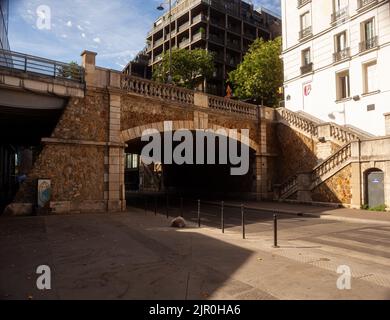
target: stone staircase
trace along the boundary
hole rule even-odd
[[[288,199],[302,189],[307,193],[311,191],[351,163],[352,157],[353,142],[355,141],[368,139],[374,137],[370,134],[352,127],[342,126],[332,123],[327,123],[301,112],[293,112],[284,108],[280,108],[276,110],[278,122],[288,126],[306,136],[312,139],[319,145],[324,145],[329,144],[328,156],[324,160],[319,159],[318,165],[313,168],[311,172],[303,173],[298,173],[290,177],[278,187],[276,198],[282,200]],[[310,201],[310,196],[306,196],[308,201]],[[334,152],[335,145],[338,149]]]

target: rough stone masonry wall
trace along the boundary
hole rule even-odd
[[[68,103],[58,123],[51,136],[51,142],[44,145],[43,149],[27,179],[22,185],[15,198],[14,203],[36,203],[37,194],[36,187],[38,178],[50,178],[52,186],[52,202],[65,202],[69,206],[65,206],[64,211],[72,210],[81,211],[90,209],[104,211],[104,196],[105,148],[104,143],[107,139],[108,95],[104,92],[93,89],[87,89],[85,98],[71,98]],[[79,143],[69,140],[75,140]]]
[[[139,126],[165,121],[186,120],[193,120],[193,108],[189,106],[186,108],[176,104],[143,97],[131,94],[124,94],[121,98],[122,109],[121,122],[121,131]]]
[[[315,188],[312,192],[312,201],[327,202],[345,204],[351,204],[352,196],[351,188],[352,172],[352,166],[348,165],[343,169],[333,176]]]
[[[316,154],[316,144],[313,140],[283,124],[277,124],[277,143],[279,147],[277,163],[277,179],[279,183],[283,183],[288,178],[300,172],[311,172],[313,168],[317,165],[318,160]]]

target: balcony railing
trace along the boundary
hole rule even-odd
[[[84,83],[84,68],[75,64],[71,64],[50,60],[43,58],[19,53],[5,50],[0,50],[0,68],[21,71],[27,73],[50,77],[58,79],[67,80],[82,83]]]
[[[297,3],[297,7],[299,8],[311,2],[311,0],[298,0]]]
[[[337,52],[333,53],[333,58],[334,62],[336,62],[341,61],[350,57],[350,48],[346,48],[342,50],[340,50]]]
[[[313,71],[313,63],[308,63],[308,64],[301,66],[301,75],[303,75],[309,73]]]
[[[362,8],[367,6],[371,4],[377,3],[379,1],[377,0],[358,0],[358,9],[362,9]]]
[[[190,23],[188,22],[185,23],[180,26],[179,25],[178,32],[181,32],[185,30],[189,27]]]
[[[376,36],[373,37],[364,41],[359,44],[360,50],[360,52],[363,52],[374,48],[378,46],[378,37]]]
[[[348,11],[349,7],[348,6],[332,13],[331,18],[332,23],[336,22],[340,20],[346,19],[348,16]]]
[[[224,39],[220,38],[217,36],[213,34],[210,34],[209,36],[209,40],[215,43],[222,45],[224,45],[224,41],[225,43]]]
[[[164,38],[161,38],[155,41],[154,42],[154,47],[156,47],[160,45],[164,42]]]
[[[241,51],[241,47],[240,43],[234,42],[228,40],[227,43],[227,47],[234,50]]]
[[[192,41],[205,40],[206,38],[206,36],[204,32],[199,32],[195,34],[192,37]]]
[[[312,36],[312,28],[311,26],[306,28],[305,28],[300,31],[299,34],[299,38],[300,40],[310,36]]]
[[[190,40],[188,39],[184,39],[186,40],[182,40],[179,44],[179,48],[181,49],[187,46],[188,44],[189,46]]]
[[[200,14],[196,16],[192,19],[192,23],[194,24],[200,22],[206,22],[207,20],[206,16],[204,14]]]

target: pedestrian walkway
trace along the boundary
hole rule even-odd
[[[390,225],[390,212],[377,212],[345,208],[338,208],[323,206],[298,204],[279,202],[272,202],[244,201],[243,203],[246,208],[259,210],[262,211],[268,211],[278,213],[298,215],[307,216],[318,217],[323,219],[344,221],[362,223],[368,223]],[[240,206],[241,202],[234,201],[230,202],[225,203],[227,204]]]

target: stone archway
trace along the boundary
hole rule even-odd
[[[163,121],[157,122],[146,125],[139,126],[121,131],[121,139],[124,144],[128,141],[141,138],[142,134],[145,130],[155,130],[161,133],[165,132],[166,128]],[[228,128],[213,124],[208,124],[207,128],[199,128],[194,121],[172,121],[172,129],[169,129],[169,131],[174,131],[182,129],[191,130],[191,131],[199,129],[208,129],[218,133],[219,134],[226,132],[227,133],[233,128]],[[237,141],[241,143],[247,144],[246,141],[250,141],[249,142],[248,146],[252,149],[257,153],[258,153],[260,149],[258,144],[253,140],[248,137],[244,138],[239,131],[237,133]]]

